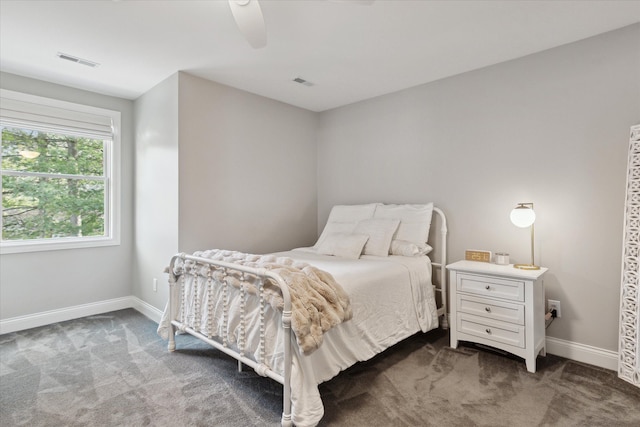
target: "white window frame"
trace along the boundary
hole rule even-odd
[[[68,110],[72,113],[96,115],[110,118],[113,130],[111,143],[107,143],[105,149],[105,232],[104,236],[70,237],[22,240],[18,241],[5,241],[0,238],[0,254],[6,254],[43,251],[111,246],[120,244],[121,209],[120,205],[121,183],[121,173],[120,169],[121,159],[121,113],[117,111],[32,95],[4,89],[0,89],[0,101],[5,99],[25,102],[41,106],[46,106]],[[2,228],[2,219],[0,215],[0,231]]]

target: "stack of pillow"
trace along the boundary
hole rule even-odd
[[[421,256],[430,252],[431,248],[427,243],[433,210],[433,203],[421,205],[411,204],[396,205],[390,204],[371,203],[360,205],[336,205],[332,209],[325,227],[317,242],[314,246],[318,253],[356,259],[363,255],[386,256],[390,255],[411,256]]]

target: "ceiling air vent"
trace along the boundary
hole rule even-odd
[[[299,77],[297,77],[293,79],[294,82],[307,86],[313,86],[313,83]]]
[[[75,56],[59,52],[57,52],[57,56],[61,59],[77,63],[91,67],[95,67],[101,64],[99,64],[99,63],[85,59],[80,58]]]

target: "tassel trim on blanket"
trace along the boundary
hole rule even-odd
[[[193,256],[238,264],[255,268],[266,268],[281,276],[288,286],[291,299],[292,317],[291,325],[300,349],[307,355],[322,345],[323,334],[335,326],[352,318],[352,311],[349,296],[331,274],[302,261],[297,261],[287,257],[277,257],[273,255],[255,255],[233,251],[213,249],[194,253]],[[264,288],[265,301],[273,307],[281,311],[283,307],[283,299],[276,285],[270,284]],[[237,288],[241,286],[240,276],[226,275],[227,283]],[[172,273],[176,277],[181,275],[186,266],[177,262]],[[250,284],[247,288],[248,293],[257,294],[257,288]],[[214,274],[215,279],[222,280],[223,272],[218,269]],[[207,276],[204,265],[201,274]],[[186,260],[184,264],[191,264],[194,262]]]

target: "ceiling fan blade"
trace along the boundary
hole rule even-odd
[[[266,46],[267,38],[266,28],[264,18],[258,0],[228,0],[229,5],[233,16],[240,31],[252,47],[257,49]]]

